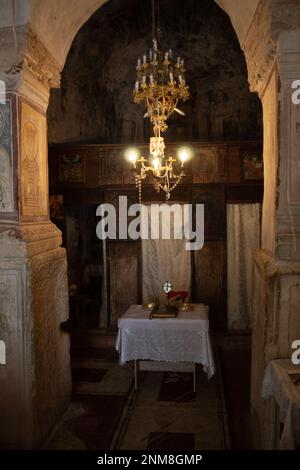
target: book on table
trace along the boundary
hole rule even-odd
[[[150,315],[150,319],[154,319],[157,318],[161,319],[166,318],[176,318],[178,314],[178,307],[172,306],[155,306]]]

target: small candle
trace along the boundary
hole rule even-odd
[[[169,49],[169,56],[172,57],[172,49]]]
[[[145,53],[143,56],[143,64],[146,64],[147,60],[147,57]]]
[[[169,60],[168,59],[168,52],[166,52],[165,55],[165,61]]]
[[[153,38],[154,50],[157,51],[157,41],[158,40],[154,39]]]
[[[182,59],[181,62],[181,66],[184,66],[184,59]]]
[[[149,50],[149,55],[150,61],[152,61],[153,55],[153,51],[151,50],[153,49]]]
[[[179,67],[180,63],[180,58],[178,55],[177,60],[177,64]]]
[[[183,82],[182,75],[179,75],[179,78],[178,76],[180,84],[184,83]]]
[[[137,63],[137,67],[140,68],[141,64],[141,59],[138,59]]]
[[[169,74],[171,83],[173,83],[174,77],[173,76],[173,72],[169,72],[171,73]]]
[[[150,74],[150,83],[153,84],[153,76],[154,75]]]
[[[143,81],[143,84],[146,84],[146,76],[143,76],[143,80],[142,78]]]
[[[154,53],[154,62],[158,61],[157,60],[157,55],[158,54]]]
[[[135,86],[135,91],[138,92],[139,88],[139,83],[140,82],[136,81]]]

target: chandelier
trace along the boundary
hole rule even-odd
[[[149,117],[153,125],[154,135],[156,136],[167,129],[167,120],[174,111],[184,116],[184,113],[177,108],[178,101],[182,100],[185,101],[189,98],[188,86],[186,84],[184,75],[185,71],[184,66],[184,60],[178,56],[176,60],[173,57],[173,53],[171,49],[163,54],[158,48],[157,40],[153,38],[153,49],[150,49],[149,53],[143,55],[143,61],[139,58],[137,64],[137,79],[135,84],[134,97],[134,102],[138,104],[145,102],[147,111],[144,117]]]
[[[135,180],[141,202],[141,182],[147,178],[148,173],[152,174],[154,188],[159,192],[163,190],[166,196],[166,200],[170,199],[171,192],[177,187],[184,175],[184,164],[190,156],[189,148],[180,149],[178,153],[179,160],[173,157],[166,157],[164,138],[160,135],[168,129],[167,121],[173,112],[185,115],[177,106],[179,101],[186,101],[189,97],[189,88],[186,84],[184,59],[179,56],[175,58],[171,49],[163,53],[160,49],[154,33],[159,33],[155,26],[155,7],[154,0],[152,0],[152,10],[153,48],[138,59],[136,68],[137,74],[133,96],[135,104],[145,104],[146,112],[144,117],[149,118],[153,126],[153,135],[150,139],[149,158],[141,157],[135,149],[129,149],[126,156],[133,165],[135,172]]]

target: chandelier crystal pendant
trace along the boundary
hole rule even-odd
[[[173,157],[166,157],[164,138],[160,136],[168,127],[167,121],[173,112],[185,116],[184,112],[177,108],[179,101],[186,101],[189,97],[189,88],[186,83],[184,59],[179,56],[175,58],[171,49],[163,53],[159,48],[157,39],[155,37],[155,7],[154,0],[152,0],[153,38],[153,48],[138,59],[136,68],[137,74],[133,96],[134,102],[138,104],[145,104],[146,112],[144,118],[150,118],[153,128],[153,135],[150,139],[149,158],[140,157],[135,149],[129,149],[127,156],[134,166],[136,183],[139,193],[139,198],[141,202],[141,191],[142,181],[146,179],[148,173],[152,173],[154,188],[159,192],[163,190],[166,196],[166,200],[170,199],[171,193],[176,187],[184,176],[183,166],[190,156],[190,150],[185,148],[178,152],[179,160]]]

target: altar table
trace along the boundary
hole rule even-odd
[[[155,361],[155,370],[163,370],[162,364],[167,362],[167,370],[191,370],[194,374],[194,390],[195,388],[195,364],[201,364],[209,379],[214,374],[215,368],[212,349],[209,334],[209,327],[208,306],[201,304],[192,304],[192,309],[188,311],[179,311],[177,318],[150,319],[151,309],[145,309],[140,305],[132,305],[120,319],[118,323],[119,329],[117,338],[116,347],[120,354],[120,364],[124,364],[129,361],[135,361],[135,385],[137,389],[137,376],[138,364],[142,370],[151,370],[151,361]]]

